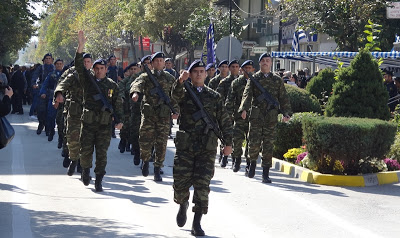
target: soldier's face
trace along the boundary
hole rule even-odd
[[[206,72],[204,67],[195,67],[197,68],[193,68],[190,73],[190,77],[192,81],[193,85],[198,86],[203,86],[206,78]]]
[[[106,77],[107,69],[105,65],[96,64],[93,69],[95,73],[95,77],[98,79],[101,79]]]
[[[164,69],[165,65],[164,59],[162,58],[154,58],[152,62],[153,69],[158,71]]]
[[[209,78],[210,76],[210,78],[214,77],[216,70],[214,67],[211,67],[211,68],[207,70],[207,74]]]
[[[129,68],[130,74],[131,75],[139,73],[141,71],[139,67],[135,66],[131,66],[133,67]]]
[[[168,69],[172,69],[173,65],[171,61],[167,61],[166,63],[165,61],[165,68]]]
[[[58,61],[55,65],[56,70],[61,71],[63,69],[64,65],[62,61]]]
[[[393,81],[392,78],[392,76],[387,74],[386,75],[385,73],[384,78],[386,82],[390,82]]]
[[[44,64],[47,64],[48,65],[53,63],[53,58],[50,56],[46,56],[44,60]]]
[[[111,57],[109,61],[110,66],[115,66],[116,65],[116,61],[117,61],[115,57]]]
[[[262,58],[260,62],[259,61],[261,71],[264,73],[269,73],[271,69],[272,65],[272,58],[268,57],[263,57],[265,58]]]
[[[221,74],[226,75],[228,74],[229,70],[229,69],[228,65],[224,64],[220,66],[219,69],[221,73]]]
[[[151,64],[150,60],[145,60],[143,64],[146,64],[151,71],[153,68],[152,64]],[[144,68],[142,71],[144,72]]]
[[[253,73],[254,71],[254,67],[251,65],[247,65],[242,68],[243,71]]]
[[[92,67],[92,59],[90,58],[84,58],[83,63],[84,63],[84,67],[88,70]]]
[[[239,64],[231,64],[233,65],[229,66],[229,69],[232,75],[238,75],[239,73],[239,68],[240,70]]]

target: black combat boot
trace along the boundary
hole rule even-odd
[[[131,152],[131,144],[128,142],[126,145],[126,150],[127,152]]]
[[[71,162],[68,168],[67,173],[68,176],[72,176],[74,174],[76,166],[77,166],[77,161],[71,161]]]
[[[154,167],[154,181],[159,182],[163,181],[162,180],[162,178],[160,174],[160,169],[162,168],[158,167]]]
[[[194,218],[192,226],[191,234],[195,236],[205,236],[205,232],[202,230],[200,222],[201,222],[202,214],[203,213],[197,212],[196,212],[194,216]]]
[[[103,192],[102,184],[102,180],[104,176],[105,175],[97,175],[96,173],[95,187],[95,191],[98,192]]]
[[[62,148],[63,144],[63,136],[61,136],[59,135],[57,148],[60,149]]]
[[[187,210],[189,205],[188,201],[184,202],[186,203],[180,204],[180,206],[176,219],[177,224],[179,227],[183,227],[185,224],[187,220]]]
[[[55,134],[55,130],[53,129],[51,130],[49,130],[48,141],[52,141],[54,137]]]
[[[134,148],[133,149],[133,145],[132,148],[130,152],[131,152],[131,155],[135,155],[136,152]]]
[[[232,160],[236,161],[234,163],[233,172],[238,172],[240,170],[241,162],[241,158],[236,158]]]
[[[44,125],[39,123],[38,128],[36,133],[38,134],[36,135],[40,135],[42,133],[44,126]]]
[[[77,171],[78,173],[82,173],[82,168],[80,164],[80,160],[79,158],[77,165]]]
[[[119,146],[118,147],[120,151],[120,153],[124,153],[126,148],[126,145],[127,143],[125,139],[121,139],[119,143]]]
[[[228,156],[223,156],[223,157],[221,161],[220,165],[222,168],[226,167],[228,160]]]
[[[134,165],[139,165],[140,163],[141,158],[140,157],[140,150],[135,150],[134,154],[134,158],[133,159]]]
[[[269,167],[263,167],[263,172],[262,179],[263,177],[262,182],[265,183],[272,183],[271,179],[269,177]]]
[[[84,168],[81,175],[81,178],[84,185],[87,186],[90,184],[91,177],[90,176],[90,168]]]
[[[221,150],[220,155],[218,161],[218,163],[221,163],[223,155],[222,151]]]
[[[257,161],[251,161],[249,168],[248,175],[249,178],[253,178],[255,175],[255,170]]]
[[[247,157],[246,160],[246,162],[245,175],[247,178],[249,170],[250,166],[250,161]]]
[[[65,156],[63,160],[63,166],[64,168],[68,168],[70,164],[71,161],[68,156]]]
[[[142,166],[142,174],[145,178],[146,177],[149,175],[149,161],[143,161]]]

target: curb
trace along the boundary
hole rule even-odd
[[[272,167],[277,170],[282,172],[292,177],[297,178],[304,182],[324,185],[337,186],[365,187],[370,186],[380,185],[387,184],[391,184],[400,182],[400,171],[380,172],[379,173],[354,176],[337,175],[323,174],[295,165],[286,161],[281,160],[274,158],[272,160]]]

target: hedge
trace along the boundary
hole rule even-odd
[[[293,113],[300,112],[315,112],[320,113],[322,112],[320,104],[317,98],[304,89],[299,88],[291,85],[285,84],[285,88],[287,92],[290,102],[292,110]]]

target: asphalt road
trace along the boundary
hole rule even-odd
[[[85,188],[77,174],[71,177],[67,176],[57,144],[57,139],[49,143],[44,135],[36,135],[37,122],[29,120],[28,115],[8,115],[16,131],[16,135],[11,144],[0,151],[0,238],[64,237],[191,237],[190,232],[193,216],[190,208],[188,212],[188,221],[183,228],[177,227],[175,219],[179,206],[173,202],[172,171],[174,148],[173,140],[169,140],[162,184],[152,181],[152,165],[150,177],[142,177],[139,167],[133,165],[132,156],[127,153],[121,154],[117,149],[119,139],[112,139],[108,154],[107,172],[103,183],[104,193],[94,193],[94,181]],[[244,164],[238,173],[234,173],[229,169],[230,163],[225,169],[216,164],[216,171],[211,186],[209,214],[203,216],[202,225],[208,237],[371,237],[400,237],[400,184],[366,187],[334,187],[304,183],[275,170],[271,171],[272,184],[261,184],[261,169],[258,168],[254,180],[244,176]],[[26,113],[29,106],[24,106]]]

